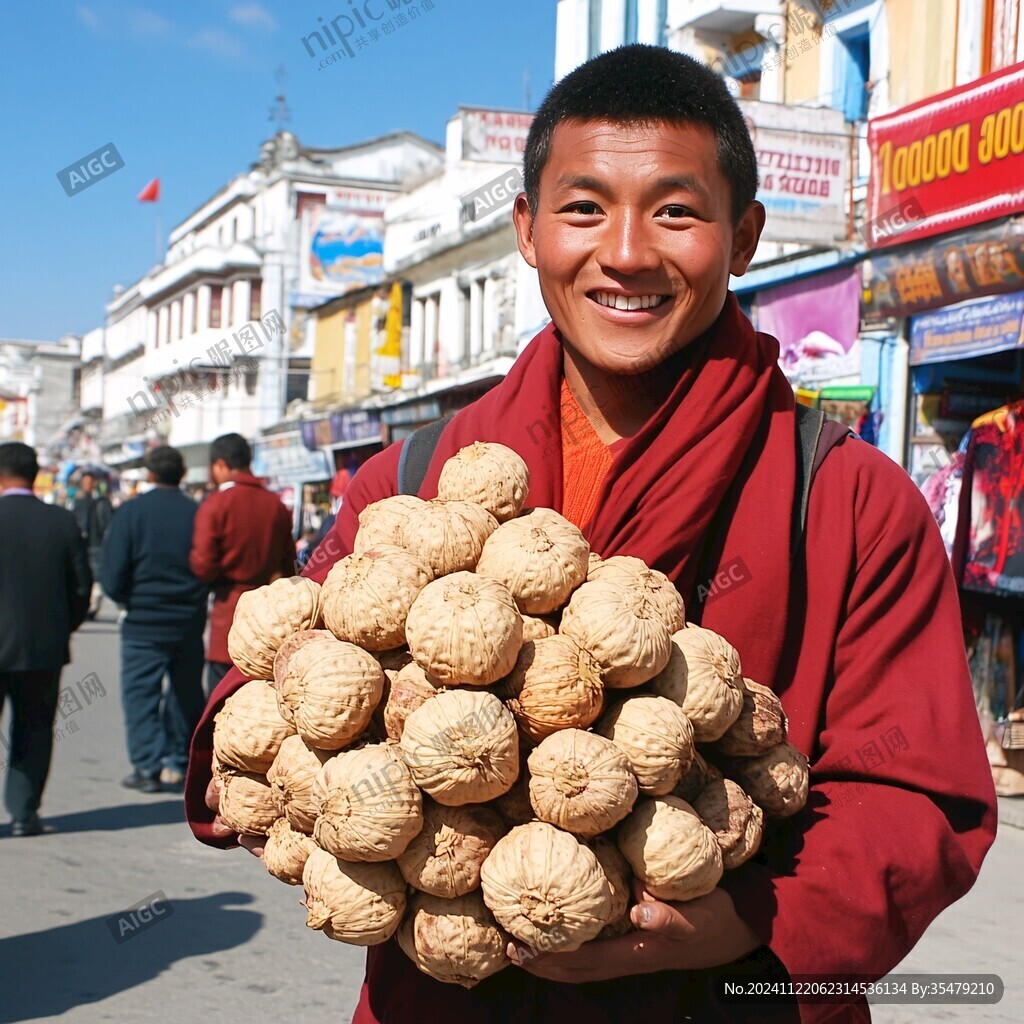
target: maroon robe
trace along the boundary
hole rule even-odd
[[[196,515],[190,565],[193,574],[213,589],[214,601],[210,618],[209,661],[231,663],[227,639],[237,603],[243,593],[267,584],[278,575],[291,576],[295,565],[295,545],[292,535],[291,515],[278,497],[249,472],[239,472],[232,487],[213,492],[200,505]]]
[[[857,439],[836,446],[820,466],[812,488],[803,554],[791,561],[790,528],[796,485],[794,404],[790,387],[777,366],[778,342],[753,331],[731,295],[712,330],[664,364],[678,384],[643,430],[618,448],[586,535],[599,555],[632,554],[670,575],[687,600],[688,618],[720,633],[739,650],[745,675],[776,690],[790,719],[790,741],[810,757],[812,786],[806,810],[768,829],[763,849],[754,860],[723,877],[739,914],[793,975],[884,975],[903,959],[935,915],[970,889],[995,832],[995,799],[970,686],[955,589],[939,534],[922,497],[901,467]],[[669,972],[578,987],[546,982],[512,966],[468,991],[422,976],[392,942],[371,950],[356,1024],[448,1024],[454,1020],[609,1023],[630,1020],[669,1024],[687,1013],[694,975]],[[561,508],[560,385],[562,352],[557,332],[550,326],[533,341],[501,384],[456,417],[443,434],[420,495],[434,497],[442,461],[472,440],[499,441],[518,451],[532,471],[527,504]],[[305,570],[320,581],[334,562],[351,551],[361,508],[395,492],[399,444],[364,465],[353,481],[335,526]],[[209,778],[213,715],[243,678],[234,670],[215,692],[194,740],[185,800],[195,836],[211,845],[233,845],[213,837],[203,797]],[[696,598],[713,577],[741,558],[747,579],[741,586],[713,589],[702,609]],[[824,1020],[843,1008],[809,1003],[800,1007],[804,1021]],[[869,1019],[863,1001],[844,1010],[844,1019]]]

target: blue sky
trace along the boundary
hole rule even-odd
[[[278,87],[274,72],[284,63],[291,129],[305,146],[331,147],[405,128],[443,144],[444,124],[460,104],[523,108],[525,69],[529,70],[534,109],[554,77],[555,0],[433,0],[434,8],[340,64],[320,71],[299,40],[348,9],[351,0],[139,0],[87,0],[83,2],[3,0],[0,4],[0,107],[9,147],[0,176],[0,337],[51,339],[99,326],[113,285],[134,282],[155,263],[157,210],[134,197],[151,178],[160,177],[163,234],[258,157],[259,144],[277,129],[268,116]],[[69,199],[57,179],[56,172],[111,141],[126,166]],[[386,0],[371,0],[374,11],[387,6]]]

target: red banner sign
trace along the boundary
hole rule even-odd
[[[1024,62],[870,121],[868,130],[871,164],[866,235],[870,247],[876,248],[943,233],[1024,210]]]

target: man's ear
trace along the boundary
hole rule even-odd
[[[739,278],[744,275],[756,251],[765,224],[766,216],[764,207],[760,202],[755,200],[745,210],[734,230],[732,250],[730,260],[730,274]]]
[[[525,193],[520,193],[516,198],[513,210],[513,220],[515,225],[519,250],[526,261],[532,268],[537,269],[536,253],[533,237],[534,218]]]

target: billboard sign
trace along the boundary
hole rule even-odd
[[[869,121],[868,128],[871,169],[868,197],[869,246],[876,248],[939,234],[1009,215],[1024,209],[1024,62]],[[885,212],[902,207],[909,200],[914,200],[922,213],[897,233],[885,229]]]

